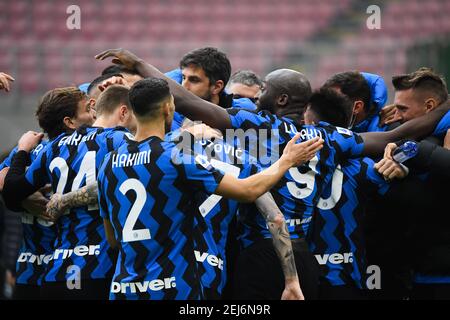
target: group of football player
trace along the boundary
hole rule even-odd
[[[450,172],[450,109],[445,79],[426,67],[391,79],[396,94],[388,106],[388,87],[380,75],[351,70],[333,75],[320,87],[313,91],[307,76],[291,69],[274,70],[262,78],[247,69],[232,73],[231,63],[224,52],[205,46],[182,56],[177,69],[164,73],[125,49],[111,49],[96,55],[97,61],[112,58],[113,63],[89,83],[53,89],[42,95],[35,114],[42,132],[27,131],[0,166],[0,190],[7,208],[21,215],[23,238],[15,270],[14,299],[170,299],[183,300],[256,299],[260,300],[411,299],[450,299],[450,219],[446,202]],[[9,91],[14,87],[13,77],[0,72],[0,90]]]

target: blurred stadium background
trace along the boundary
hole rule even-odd
[[[94,55],[107,48],[124,47],[136,53],[164,71],[174,69],[184,53],[194,48],[212,45],[227,53],[235,71],[242,68],[251,69],[262,76],[273,69],[283,67],[292,68],[306,73],[315,88],[333,73],[348,70],[358,70],[382,74],[389,86],[392,75],[412,71],[421,66],[429,66],[450,79],[450,0],[369,0],[214,0],[80,0],[76,1],[56,0],[0,0],[0,70],[12,74],[16,79],[12,92],[0,95],[0,144],[2,152],[14,145],[18,138],[25,130],[38,128],[33,117],[38,97],[47,90],[59,86],[76,85],[93,80],[108,63],[94,61]],[[374,4],[381,8],[381,30],[370,30],[366,27],[367,7]],[[81,30],[67,30],[67,6],[77,4],[81,9]]]

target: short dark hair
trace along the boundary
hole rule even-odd
[[[96,103],[96,110],[97,116],[104,114],[109,114],[113,113],[116,108],[122,105],[126,105],[126,106],[131,108],[129,98],[129,90],[127,87],[120,85],[113,85],[105,89],[105,91],[101,93]]]
[[[323,87],[318,90],[314,91],[310,98],[309,107],[312,112],[318,117],[320,121],[324,121],[336,126],[347,128],[350,123],[352,115],[352,104],[349,98],[342,94],[341,94],[330,88]]]
[[[156,78],[146,78],[136,82],[131,88],[129,92],[129,98],[131,106],[134,112],[137,117],[151,117],[155,115],[159,109],[162,102],[169,98],[171,94],[167,80]]]
[[[371,92],[370,87],[367,81],[361,73],[357,71],[349,71],[335,74],[325,82],[324,86],[329,88],[336,87],[353,102],[359,100],[363,101],[364,105],[364,111],[369,112],[372,106],[371,99]]]
[[[120,73],[113,73],[109,74],[104,74],[94,79],[90,84],[87,89],[87,94],[90,96],[92,94],[92,90],[102,83],[104,81],[114,76],[123,77]]]
[[[51,140],[64,132],[68,130],[63,121],[65,117],[74,118],[77,114],[78,105],[81,100],[87,96],[84,93],[76,87],[66,87],[62,88],[58,88],[51,90],[44,94],[39,103],[36,113],[39,125],[48,135]]]
[[[400,91],[406,90],[410,89],[423,91],[432,94],[438,101],[438,103],[442,103],[448,99],[448,95],[446,83],[444,78],[438,74],[434,73],[432,69],[423,67],[414,72],[408,74],[393,76],[392,81],[395,90]]]
[[[262,85],[262,81],[258,76],[257,74],[250,70],[240,70],[236,72],[230,77],[229,84],[235,83],[239,83],[250,87],[256,85],[261,87]]]
[[[200,67],[204,70],[205,74],[209,79],[210,83],[214,83],[219,80],[224,81],[224,88],[228,82],[230,78],[231,72],[231,64],[225,53],[221,52],[216,48],[210,47],[206,47],[193,50],[184,55],[180,62],[180,68],[182,69],[192,64],[196,66]]]
[[[114,74],[120,74],[124,73],[127,74],[136,75],[140,74],[137,71],[129,69],[122,65],[121,65],[114,64],[107,67],[102,71],[101,75]]]

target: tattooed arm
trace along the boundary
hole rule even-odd
[[[52,216],[53,220],[57,220],[67,209],[89,205],[96,204],[98,201],[98,190],[97,183],[85,186],[75,191],[70,192],[62,195],[55,193],[47,204],[47,208],[46,212],[48,216]]]
[[[258,209],[265,219],[272,235],[274,247],[277,254],[280,260],[285,279],[285,287],[281,299],[284,300],[305,300],[301,290],[298,276],[290,237],[284,216],[276,204],[271,194],[267,192],[257,199],[255,203]]]

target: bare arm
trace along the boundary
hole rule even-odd
[[[282,300],[305,300],[301,290],[294,257],[290,236],[284,216],[276,204],[271,194],[267,192],[256,200],[255,203],[258,209],[266,221],[272,236],[274,247],[280,261],[285,279],[285,289],[282,296]]]
[[[70,192],[62,195],[55,193],[47,204],[47,210],[46,208],[47,215],[52,217],[55,220],[59,218],[67,209],[95,204],[98,202],[98,188],[97,183],[85,186],[75,191]]]
[[[364,145],[363,156],[372,156],[376,157],[383,154],[385,148],[388,143],[397,141],[403,139],[419,140],[431,134],[440,120],[450,109],[450,104],[448,100],[434,110],[421,117],[408,121],[392,131],[384,132],[374,132],[362,133],[360,134],[364,141]]]
[[[110,49],[99,54],[94,58],[101,60],[111,57],[113,58],[112,62],[125,65],[127,68],[134,69],[143,77],[154,77],[164,79],[168,81],[171,92],[175,99],[176,111],[195,121],[199,120],[214,128],[223,131],[228,128],[232,128],[229,116],[226,110],[216,105],[206,101],[196,96],[171,79],[166,76],[153,66],[147,63],[129,51],[122,49]]]
[[[300,134],[296,134],[288,143],[285,148],[281,157],[273,164],[268,168],[256,174],[244,179],[239,179],[227,173],[221,181],[215,193],[241,202],[254,202],[260,196],[271,189],[284,175],[289,168],[303,164],[313,158],[316,153],[323,147],[323,140],[317,137],[313,139],[297,144],[296,141],[300,138]]]

